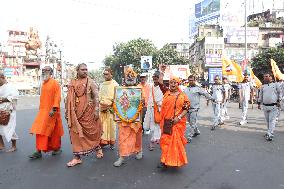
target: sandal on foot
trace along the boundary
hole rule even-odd
[[[31,159],[37,159],[42,158],[42,154],[39,152],[34,152],[33,154],[28,157]]]
[[[99,159],[103,158],[103,153],[102,149],[98,149],[100,150],[96,150],[96,157]]]
[[[13,152],[14,152],[18,149],[14,147],[13,147],[5,151],[8,153]]]
[[[67,167],[73,167],[82,163],[82,160],[80,159],[72,159],[71,161],[67,163]]]

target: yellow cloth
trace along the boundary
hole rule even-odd
[[[101,138],[101,144],[114,144],[116,139],[116,129],[114,119],[114,114],[108,110],[112,108],[114,97],[115,86],[119,86],[117,82],[113,80],[109,81],[106,81],[101,84],[100,92],[99,92],[100,112],[100,119],[103,126],[103,134]]]
[[[236,77],[236,82],[241,82],[243,79],[242,71],[241,67],[237,63],[233,62],[229,59],[223,58],[222,61],[222,75],[224,76],[228,76],[232,75]]]
[[[275,79],[282,80],[284,80],[284,74],[282,74],[279,68],[276,63],[272,58],[271,61],[271,65],[273,74]]]
[[[249,67],[250,73],[250,75],[254,83],[257,88],[261,88],[260,87],[262,84],[260,80],[255,76],[252,69],[250,68]]]

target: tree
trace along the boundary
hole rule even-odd
[[[104,81],[103,72],[103,68],[96,70],[91,70],[89,73],[89,77],[95,80],[95,82],[99,85]]]
[[[183,57],[179,56],[177,51],[171,47],[168,43],[162,48],[159,51],[150,40],[138,38],[138,39],[131,40],[125,43],[117,43],[113,48],[114,54],[105,57],[104,61],[104,65],[109,67],[113,70],[113,74],[114,78],[117,82],[121,83],[123,78],[124,66],[132,64],[134,69],[137,73],[141,73],[140,62],[142,56],[150,56],[154,57],[152,58],[153,68],[157,69],[159,64],[165,64],[169,65],[176,64],[189,64],[189,61]]]
[[[277,64],[280,70],[283,71],[284,67],[284,49],[280,48],[270,48],[260,53],[253,58],[252,57],[251,63],[253,70],[255,74],[258,78],[262,80],[263,78],[263,74],[268,71],[272,71],[270,58],[271,59],[273,59]]]

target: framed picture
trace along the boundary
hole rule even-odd
[[[141,56],[141,60],[140,61],[141,65],[141,69],[143,70],[147,70],[152,69],[152,56]]]
[[[142,100],[142,89],[139,87],[123,87],[119,86],[115,88],[114,106],[115,116],[115,121],[136,122],[140,122],[141,120]]]

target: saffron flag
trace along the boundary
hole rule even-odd
[[[279,68],[276,63],[272,58],[271,61],[271,65],[273,74],[275,79],[282,80],[284,80],[284,74],[282,74]]]
[[[231,78],[230,76],[233,76],[234,78],[233,80],[237,82],[241,82],[243,80],[242,69],[238,63],[232,61],[226,58],[223,58],[222,61],[222,74],[225,76],[229,76]]]
[[[252,68],[249,68],[250,75],[253,82],[257,88],[260,88],[261,84],[262,85],[261,81],[257,78],[253,72]]]

